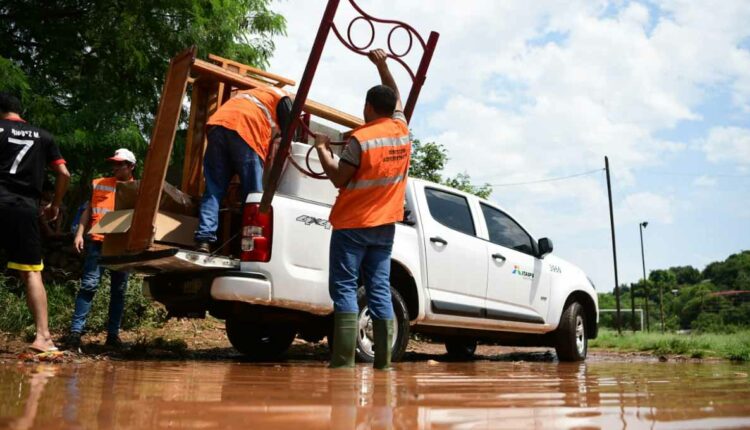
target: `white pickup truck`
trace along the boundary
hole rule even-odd
[[[581,269],[551,254],[553,244],[548,238],[536,239],[507,212],[493,202],[438,184],[411,178],[407,186],[404,223],[397,224],[392,256],[391,282],[396,324],[392,359],[402,358],[412,333],[421,333],[443,341],[449,354],[467,359],[474,353],[478,340],[507,345],[554,346],[560,361],[581,361],[587,356],[587,340],[598,336],[598,303],[594,286]],[[270,214],[259,213],[260,194],[249,194],[244,208],[241,255],[239,268],[185,274],[167,273],[146,278],[150,296],[166,305],[173,315],[200,316],[207,312],[225,320],[229,340],[237,350],[257,359],[271,359],[285,352],[297,335],[308,341],[318,341],[331,332],[333,305],[328,293],[328,266],[331,226],[327,220],[337,192],[330,182],[305,177],[287,163]],[[360,293],[360,313],[357,358],[365,362],[373,359],[371,323],[363,289]],[[294,142],[291,155],[302,165],[309,146]],[[308,162],[320,171],[314,151]]]

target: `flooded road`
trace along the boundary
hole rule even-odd
[[[111,361],[79,364],[7,364],[0,366],[0,428],[95,428],[127,428],[138,429],[163,428],[207,429],[242,428],[311,430],[316,429],[428,429],[613,428],[750,428],[750,366],[725,363],[663,363],[589,362],[581,364],[522,362],[495,362],[441,363],[433,361],[398,363],[392,372],[376,372],[362,363],[354,370],[328,370],[322,362],[299,362],[272,364],[217,362],[125,362]]]

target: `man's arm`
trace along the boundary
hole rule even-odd
[[[356,167],[344,162],[336,162],[328,148],[330,140],[327,136],[320,134],[315,137],[315,145],[321,165],[324,171],[336,188],[341,188],[347,184],[357,171]]]
[[[67,190],[70,179],[70,174],[64,163],[52,165],[52,171],[56,174],[55,189],[55,193],[53,201],[51,203],[45,210],[47,218],[50,222],[56,220],[59,214],[59,209],[62,204],[63,198]]]
[[[89,224],[91,210],[91,206],[87,204],[86,208],[80,216],[78,226],[77,226],[74,238],[74,247],[78,253],[82,253],[84,246],[84,235],[86,226]]]
[[[403,111],[399,90],[391,73],[386,62],[387,58],[388,58],[385,52],[381,49],[374,49],[368,54],[368,58],[376,65],[378,72],[380,76],[382,85],[388,86],[395,92],[397,100],[395,110],[398,111]]]

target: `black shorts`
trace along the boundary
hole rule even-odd
[[[37,208],[22,206],[20,207],[0,207],[0,247],[6,251],[8,263],[7,268],[22,271],[41,271],[43,268],[41,242],[39,223],[39,212]]]

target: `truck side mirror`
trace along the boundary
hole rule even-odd
[[[545,237],[538,240],[538,246],[539,258],[543,258],[549,254],[553,251],[553,244],[551,239]]]

